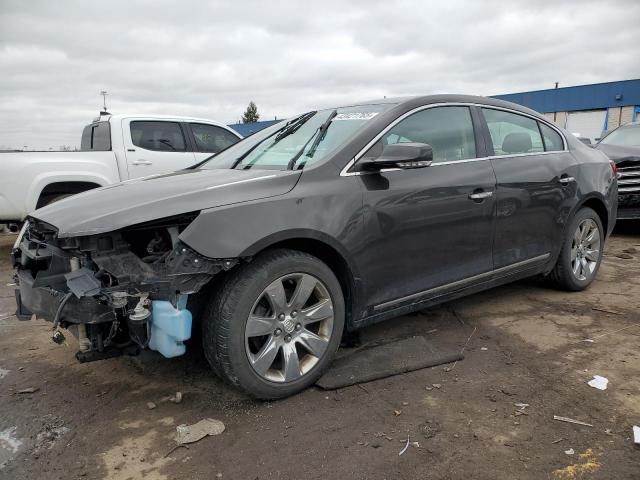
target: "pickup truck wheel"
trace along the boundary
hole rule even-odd
[[[557,287],[565,290],[576,291],[583,290],[589,286],[594,279],[599,269],[603,255],[604,239],[603,227],[599,215],[593,210],[586,207],[578,211],[567,228],[563,245],[559,257],[550,277]]]
[[[293,250],[278,249],[266,252],[231,274],[209,304],[203,317],[203,345],[206,356],[213,369],[231,383],[256,398],[271,399],[287,397],[312,385],[329,365],[339,345],[344,325],[345,310],[342,290],[334,273],[320,260],[308,254]]]
[[[43,199],[42,203],[39,208],[49,205],[69,197],[73,195],[74,194],[60,194],[58,195],[54,195]]]

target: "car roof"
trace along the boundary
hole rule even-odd
[[[439,103],[466,103],[499,107],[520,111],[527,114],[542,117],[540,113],[518,104],[488,97],[480,96],[457,94],[435,94],[433,95],[392,97],[367,101],[344,105],[341,106],[342,108],[363,105],[385,104],[408,105],[418,106]]]
[[[92,121],[92,123],[103,121],[115,121],[133,118],[136,118],[148,120],[169,120],[184,121],[206,123],[222,127],[233,132],[233,130],[225,124],[221,122],[205,118],[185,116],[173,115],[149,114],[129,114],[113,114],[101,115]]]

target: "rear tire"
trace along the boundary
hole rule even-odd
[[[567,227],[561,251],[556,264],[549,277],[557,288],[572,291],[580,291],[586,289],[593,281],[600,267],[603,253],[605,238],[603,226],[600,218],[596,212],[590,208],[584,207],[578,211]]]
[[[205,309],[203,316],[203,346],[205,355],[213,370],[223,378],[253,397],[264,399],[284,398],[313,385],[329,365],[340,343],[344,325],[345,311],[343,294],[338,280],[329,267],[315,257],[299,251],[279,249],[265,252],[251,262],[231,272]]]
[[[47,206],[64,199],[74,195],[75,194],[67,193],[69,194],[60,194],[47,197],[43,198],[41,201],[41,203],[38,208],[43,208],[41,207]]]

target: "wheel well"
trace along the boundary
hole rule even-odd
[[[600,200],[596,198],[590,198],[583,203],[581,207],[588,207],[595,211],[599,216],[603,226],[605,237],[608,230],[608,213],[605,204]]]
[[[335,274],[341,286],[345,301],[345,325],[350,325],[353,313],[355,286],[353,274],[346,261],[338,251],[326,243],[318,240],[303,238],[297,239],[289,239],[270,245],[263,250],[275,248],[283,248],[301,251],[317,257],[327,265]]]
[[[41,192],[35,208],[39,208],[47,204],[49,200],[59,195],[72,194],[76,194],[99,187],[101,185],[91,182],[58,182],[47,185]]]

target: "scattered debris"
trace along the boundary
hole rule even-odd
[[[188,425],[184,424],[180,425],[176,428],[177,434],[177,442],[180,444],[194,443],[209,435],[215,436],[221,434],[225,429],[224,423],[215,419],[207,418],[200,421],[192,425]]]
[[[636,444],[640,444],[640,427],[638,426],[633,426],[634,443]]]
[[[435,384],[432,384],[432,387],[437,389],[441,389],[442,385],[437,383],[433,383]]]
[[[438,422],[432,422],[431,420],[427,420],[426,422],[418,427],[420,432],[425,439],[430,439],[435,437],[442,430]]]
[[[555,439],[552,443],[551,441],[552,444],[556,444],[561,442],[567,439],[563,438],[560,438],[556,440]]]
[[[148,409],[151,410],[156,408],[158,406],[153,402],[147,402],[147,404],[146,404]]]
[[[514,403],[514,407],[515,406],[521,410],[523,410],[529,406],[529,404],[525,403]]]
[[[481,350],[482,351],[486,351],[489,349],[486,347],[481,347],[480,351]]]
[[[565,454],[569,455],[573,455],[575,452],[573,448],[571,448],[569,449],[564,451]]]
[[[17,391],[18,394],[27,394],[34,393],[38,391],[39,391],[39,387],[28,387],[24,389],[22,389]]]
[[[64,425],[64,421],[59,417],[52,415],[45,415],[43,418],[44,422],[43,427],[37,435],[35,442],[34,455],[38,455],[42,450],[51,450],[58,439],[70,431],[70,429]]]
[[[592,339],[583,339],[582,342],[593,343],[594,343],[594,340]]]
[[[410,444],[410,439],[408,435],[406,442],[406,445],[404,447],[399,453],[398,455],[400,456],[404,454],[408,448]]]
[[[555,470],[551,473],[554,480],[571,480],[587,478],[587,475],[597,472],[601,466],[596,455],[590,447],[582,453],[578,454],[578,461],[575,463],[561,469]]]
[[[597,375],[594,375],[592,380],[589,381],[588,384],[590,386],[600,390],[606,390],[607,388],[608,382],[608,378]]]
[[[640,326],[640,323],[635,323],[625,327],[612,331],[601,334],[596,336],[591,339],[586,339],[582,341],[589,342],[594,342],[596,338],[597,339],[626,330],[633,327]]]
[[[394,410],[394,415],[397,416],[401,415],[402,412],[399,410]]]
[[[460,352],[461,357],[462,356],[471,339],[475,333],[477,329],[477,326],[474,326],[474,328]],[[453,365],[449,370],[449,366],[444,369],[448,372],[453,370],[457,364],[457,359],[453,364]]]
[[[179,448],[182,448],[189,449],[189,446],[185,444],[179,443],[171,448],[164,456],[164,458],[166,458],[172,453]]]
[[[605,432],[604,433],[608,435],[613,435],[613,433],[611,429],[605,429]]]
[[[169,400],[170,402],[178,404],[182,402],[183,396],[182,397],[182,392],[178,391],[177,391],[175,395],[169,398]]]
[[[580,425],[589,427],[593,427],[593,425],[588,423],[573,419],[566,417],[558,416],[554,415],[554,420]]]
[[[606,313],[617,315],[622,315],[622,313],[617,311],[610,310],[598,307],[592,307],[592,310],[601,312]]]

